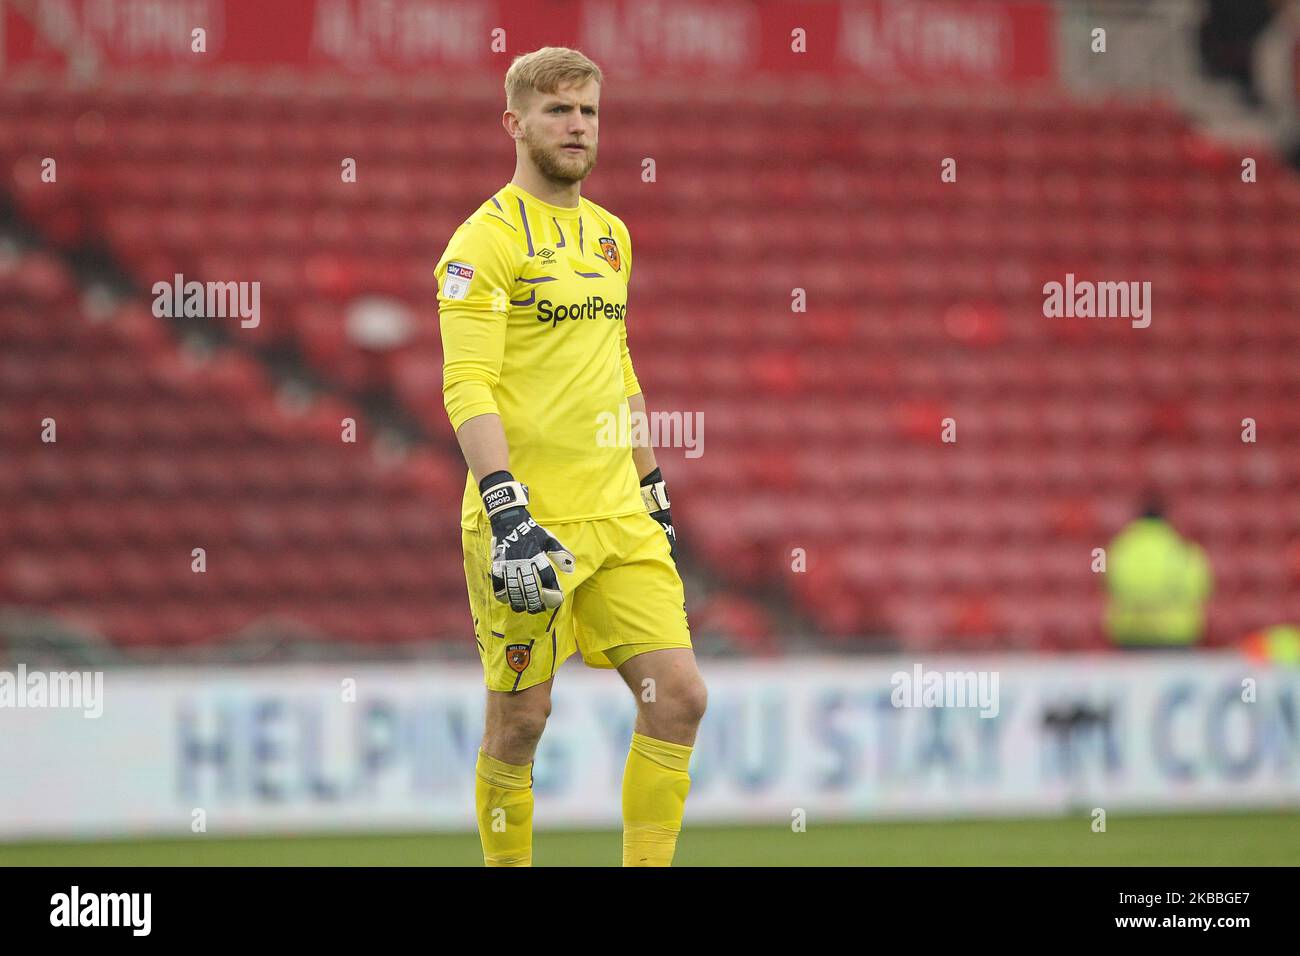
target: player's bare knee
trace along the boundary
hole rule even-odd
[[[485,716],[484,748],[488,753],[506,760],[508,755],[518,756],[525,753],[531,755],[541,737],[552,709],[549,694],[511,694],[490,697]]]
[[[707,691],[702,681],[697,680],[673,686],[651,699],[640,698],[639,708],[649,726],[665,730],[665,736],[671,736],[683,730],[693,730],[700,722],[707,708]]]
[[[506,738],[514,747],[534,748],[540,740],[546,724],[546,715],[530,713],[517,721],[500,728],[502,736]]]
[[[681,691],[679,703],[680,718],[694,726],[699,724],[707,709],[707,689],[702,680],[697,679],[688,683]]]
[[[546,723],[545,714],[529,714],[517,720],[508,720],[498,721],[493,725],[485,728],[483,748],[486,753],[508,763],[521,764],[532,760]]]

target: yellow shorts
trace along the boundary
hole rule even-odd
[[[499,691],[520,691],[550,679],[559,665],[577,650],[589,667],[616,668],[637,654],[666,647],[691,647],[682,580],[672,559],[666,535],[658,522],[644,512],[627,516],[544,525],[576,559],[573,573],[556,572],[565,595],[560,607],[537,614],[515,612],[494,597],[490,574],[490,526],[484,520],[476,530],[462,530],[465,570],[472,617],[487,688]]]

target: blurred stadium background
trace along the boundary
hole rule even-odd
[[[659,448],[679,528],[692,630],[711,689],[679,859],[682,863],[1293,863],[1300,860],[1300,679],[1285,643],[1300,620],[1300,192],[1297,151],[1297,3],[828,0],[824,2],[331,0],[7,0],[0,16],[0,670],[103,672],[103,715],[0,707],[0,862],[478,863],[471,789],[482,689],[461,570],[457,521],[465,468],[443,410],[433,265],[456,225],[512,175],[500,80],[513,55],[550,43],[579,46],[606,70],[599,165],[583,191],[627,221],[637,250],[628,337],[650,408],[703,416],[703,455]],[[619,681],[571,662],[557,676],[556,711],[538,757],[537,862],[617,862],[618,780],[633,712]],[[1201,640],[1170,654],[1119,653],[1107,638],[1105,577],[1091,565],[1152,493],[1163,497],[1171,525],[1204,549],[1214,578]],[[1001,714],[890,708],[891,675],[915,667],[1000,674]],[[1043,285],[1067,276],[1152,283],[1152,320],[1044,318]],[[260,282],[261,319],[155,317],[152,287],[185,280]]]

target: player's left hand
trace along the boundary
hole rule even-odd
[[[671,558],[676,562],[676,536],[670,510],[670,502],[660,468],[656,468],[640,480],[641,492],[647,511],[663,528],[669,542]]]

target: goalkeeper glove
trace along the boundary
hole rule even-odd
[[[496,471],[479,482],[483,501],[492,528],[491,555],[491,578],[496,599],[509,605],[514,612],[537,613],[560,606],[564,596],[555,570],[556,566],[567,573],[573,573],[576,559],[547,530],[536,523],[527,510],[528,490],[507,471]]]
[[[652,518],[661,524],[669,541],[671,558],[676,562],[676,537],[670,510],[670,503],[660,469],[657,467],[640,480],[641,494],[647,510]]]

